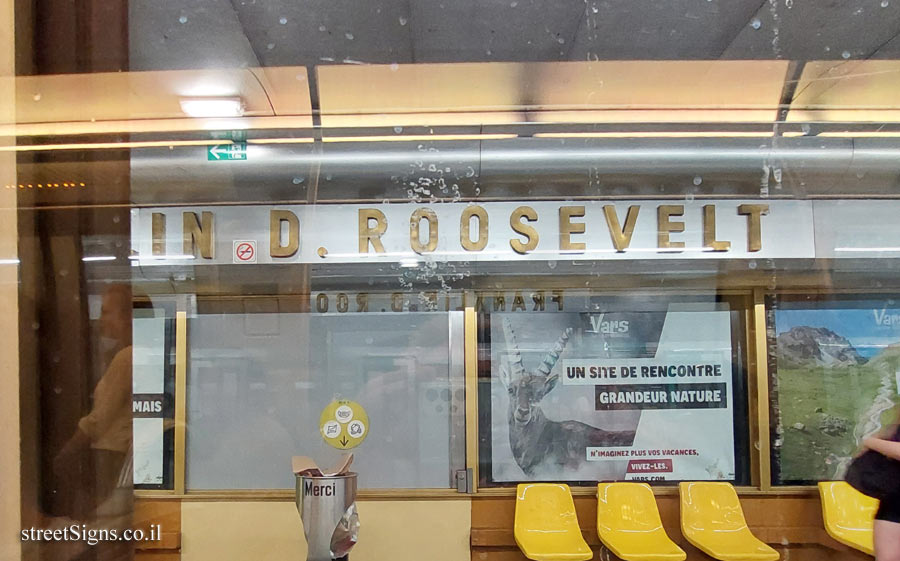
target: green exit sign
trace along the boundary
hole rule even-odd
[[[246,142],[235,142],[231,144],[225,144],[211,145],[207,147],[207,160],[212,161],[247,160],[247,154],[246,150],[247,146]]]

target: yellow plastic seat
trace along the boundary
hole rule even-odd
[[[569,487],[564,484],[533,483],[518,485],[514,527],[515,540],[525,557],[537,561],[575,560],[586,561],[593,557],[593,553],[582,536]]]
[[[870,555],[874,555],[873,532],[875,514],[879,506],[879,501],[858,491],[844,481],[818,482],[822,506],[825,529],[830,536],[839,542]]]
[[[625,561],[682,561],[686,559],[686,553],[669,538],[662,525],[656,501],[650,486],[644,483],[619,482],[617,483],[599,483],[598,488],[598,504],[597,525],[598,535],[603,544],[619,558]]]
[[[738,496],[732,485],[722,482],[684,482],[679,484],[682,533],[687,540],[696,547],[713,558],[725,561],[776,561],[780,558],[779,553],[755,537],[747,526]]]

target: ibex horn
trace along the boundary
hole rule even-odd
[[[557,362],[567,343],[569,338],[573,331],[572,328],[566,328],[556,343],[551,351],[547,353],[541,364],[538,368],[538,371],[544,376],[548,376]]]
[[[507,347],[512,356],[509,361],[511,367],[510,371],[512,380],[517,379],[525,375],[525,371],[522,360],[521,354],[519,350],[514,331],[508,319],[503,318],[503,329]]]

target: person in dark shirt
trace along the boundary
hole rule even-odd
[[[874,544],[876,561],[900,561],[900,481],[898,479],[896,492],[890,497],[882,500],[876,515],[874,526]],[[892,439],[872,437],[865,439],[862,444],[863,448],[875,451],[900,462],[900,428],[896,428]]]

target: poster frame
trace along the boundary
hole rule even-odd
[[[764,329],[765,336],[766,364],[768,388],[766,394],[766,405],[769,411],[768,426],[764,427],[760,424],[759,431],[768,431],[769,441],[774,443],[778,437],[777,431],[780,407],[778,401],[779,392],[777,382],[777,350],[775,316],[776,304],[783,302],[798,302],[821,303],[831,302],[848,303],[892,298],[900,300],[900,289],[866,290],[857,290],[844,288],[822,289],[796,289],[786,288],[766,292],[764,296],[765,310],[765,324],[758,327]],[[811,479],[791,479],[781,482],[779,470],[780,462],[779,451],[773,444],[768,451],[768,470],[764,470],[770,481],[770,490],[779,493],[797,490],[815,489],[819,480]]]
[[[730,293],[716,292],[713,302],[728,304],[731,318],[733,412],[735,477],[727,482],[739,487],[749,486],[755,477],[757,462],[751,456],[751,435],[759,421],[750,398],[756,393],[755,384],[750,384],[750,332],[748,328],[752,328],[751,295],[744,293]],[[501,491],[529,481],[493,481],[492,474],[491,349],[491,312],[477,312],[478,418],[478,491]],[[699,295],[709,293],[685,292],[663,292],[658,297],[665,298],[671,303],[690,303]],[[567,484],[572,487],[585,487],[596,488],[597,481],[576,481],[568,480]],[[674,488],[679,481],[650,482],[651,486],[659,488]],[[595,296],[607,296],[613,298],[622,295],[617,293],[591,292]]]
[[[175,443],[173,425],[176,402],[175,389],[175,321],[176,305],[171,301],[152,301],[148,299],[136,299],[132,305],[133,313],[136,317],[141,310],[161,309],[164,313],[164,363],[163,402],[169,404],[168,409],[172,416],[163,417],[163,482],[159,484],[133,484],[135,491],[173,491],[175,479]]]

